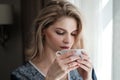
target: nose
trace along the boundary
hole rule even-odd
[[[71,35],[66,35],[65,37],[64,35],[64,40],[62,41],[66,44],[68,44],[72,43],[73,39]]]

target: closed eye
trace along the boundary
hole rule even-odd
[[[77,36],[78,32],[77,30],[74,31],[70,34],[73,36]]]
[[[64,35],[66,33],[64,32],[55,32],[59,35]]]
[[[64,35],[65,33],[65,31],[61,30],[56,30],[56,33],[59,35]]]

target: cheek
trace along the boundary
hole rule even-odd
[[[72,37],[69,44],[72,46],[75,42],[75,38]]]
[[[46,40],[50,42],[48,43],[57,44],[58,44],[62,42],[62,38],[57,35],[54,33],[48,33],[46,36]]]

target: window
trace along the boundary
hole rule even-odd
[[[80,10],[84,17],[84,33],[85,47],[86,49],[89,53],[93,62],[93,64],[95,68],[98,80],[112,80],[112,36],[113,26],[112,9],[112,0],[68,0],[77,6]]]

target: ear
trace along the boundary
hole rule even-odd
[[[43,29],[42,32],[42,36],[45,36],[46,29]]]
[[[42,40],[44,43],[45,39],[45,35],[46,29],[43,29],[41,34],[42,36]]]

